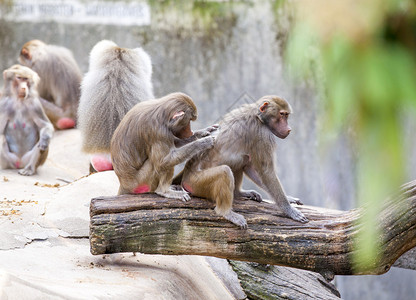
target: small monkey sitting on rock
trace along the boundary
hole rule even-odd
[[[37,87],[40,79],[37,73],[26,67],[19,65],[15,65],[3,71],[4,85],[2,96],[0,100],[0,137],[3,136],[0,159],[1,167],[4,168],[20,169],[18,174],[25,175],[34,175],[38,167],[44,163],[48,155],[49,143],[53,133],[54,129],[52,124],[47,117],[40,102]]]

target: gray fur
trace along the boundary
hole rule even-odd
[[[78,110],[78,128],[81,130],[83,138],[83,150],[90,153],[103,152],[110,153],[110,144],[113,133],[126,113],[137,103],[154,98],[152,82],[151,81],[152,69],[150,57],[142,48],[128,49],[119,47],[113,42],[107,40],[103,40],[95,45],[91,51],[90,56],[90,66],[81,83],[81,97]]]

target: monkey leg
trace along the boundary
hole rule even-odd
[[[5,138],[0,136],[0,141],[2,138],[2,145],[0,153],[0,165],[2,169],[17,169],[21,167],[21,165],[20,158],[14,153],[10,151],[8,144]]]
[[[64,110],[64,109],[45,99],[41,98],[40,98],[42,106],[46,114],[54,126],[59,129],[67,129],[74,128],[76,123],[74,117],[71,117],[75,114],[69,109]]]
[[[232,211],[232,207],[234,187],[234,178],[231,169],[225,165],[219,166],[193,173],[182,182],[183,188],[195,196],[205,198],[216,201],[216,205],[215,209],[216,213],[222,216],[229,221],[243,228],[247,228],[247,222],[243,216]]]
[[[38,146],[38,144],[36,144],[29,152],[25,153],[21,160],[22,163],[25,167],[17,172],[21,175],[28,176],[35,174],[36,172],[37,167],[45,162],[47,156],[48,150],[40,150]]]
[[[154,192],[157,194],[167,198],[178,199],[186,202],[190,200],[191,198],[189,194],[181,188],[180,190],[174,190],[171,184],[174,172],[174,171],[173,167],[172,169],[163,172],[158,176],[160,176],[159,180],[158,185]]]
[[[120,182],[119,195],[124,194],[138,194],[152,192],[167,198],[171,198],[186,201],[190,200],[189,194],[183,190],[178,191],[173,189],[170,184],[172,179],[174,170],[164,170],[164,172],[157,172],[150,160],[147,160],[139,170],[132,167],[128,169],[124,168],[122,173],[117,174]]]
[[[242,171],[238,172],[234,172],[235,183],[234,198],[234,199],[251,200],[258,202],[262,202],[262,197],[257,191],[253,190],[242,190],[241,187],[242,183],[243,173]]]
[[[0,159],[1,163],[1,168],[4,169],[17,169],[21,168],[21,162],[18,156],[15,154],[11,152],[7,152],[2,151]]]

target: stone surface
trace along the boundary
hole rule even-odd
[[[94,256],[90,253],[88,236],[89,228],[89,203],[91,198],[102,195],[116,195],[118,187],[118,180],[113,171],[99,173],[88,176],[88,156],[80,152],[80,135],[77,129],[56,132],[51,142],[51,150],[45,165],[40,167],[36,175],[29,177],[19,175],[16,170],[0,170],[0,299],[172,299],[234,299],[231,294],[203,257],[191,256],[162,256],[135,254],[131,253]]]

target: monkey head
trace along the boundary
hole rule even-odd
[[[33,52],[41,52],[39,51],[47,45],[43,42],[39,40],[31,40],[23,45],[22,49],[18,58],[19,63],[23,64],[23,65],[31,67],[32,65]]]
[[[175,99],[170,103],[174,104],[170,110],[170,113],[168,125],[169,130],[173,133],[174,136],[180,139],[185,139],[191,137],[193,134],[190,123],[191,121],[195,121],[197,118],[197,109],[194,103],[190,97],[185,94],[181,93],[175,93],[171,99]]]
[[[284,139],[288,136],[291,131],[291,127],[289,126],[288,121],[289,116],[292,111],[291,107],[287,101],[277,96],[263,96],[258,102],[258,112],[257,116],[263,124],[267,126],[274,135],[282,139]]]
[[[15,98],[23,100],[30,94],[34,92],[40,80],[38,74],[29,68],[19,65],[14,65],[3,72],[5,84],[5,91],[14,96]]]

